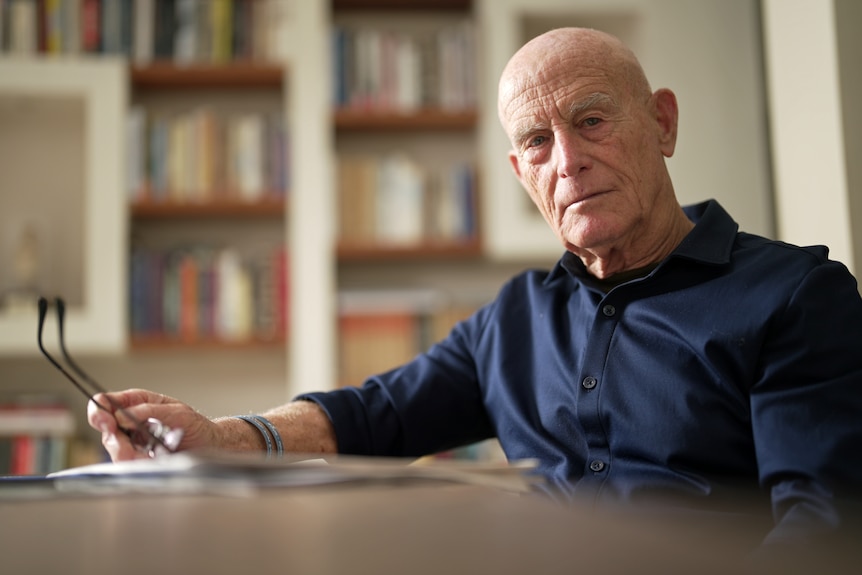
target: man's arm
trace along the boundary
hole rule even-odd
[[[832,530],[842,522],[837,505],[842,499],[859,497],[862,486],[862,468],[857,449],[862,442],[862,357],[858,354],[862,344],[862,305],[854,279],[842,265],[831,262],[815,267],[801,282],[782,315],[771,328],[771,337],[764,349],[763,378],[753,387],[751,398],[752,422],[762,485],[771,489],[773,509],[777,525],[766,542],[794,542]]]
[[[170,397],[141,389],[133,389],[120,392],[96,395],[95,400],[107,409],[101,409],[91,402],[88,407],[88,419],[91,426],[102,433],[102,443],[113,461],[141,458],[148,455],[136,449],[127,435],[118,428],[133,429],[134,424],[127,414],[140,422],[155,417],[170,428],[183,430],[183,436],[178,450],[214,449],[232,451],[265,451],[264,439],[257,429],[243,420],[227,417],[211,420],[188,405]],[[327,415],[314,402],[294,401],[261,414],[273,423],[282,437],[285,451],[300,453],[335,453],[337,449],[335,433]]]

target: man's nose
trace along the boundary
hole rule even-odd
[[[586,151],[585,142],[571,129],[561,129],[556,132],[554,136],[554,157],[557,169],[558,176],[562,178],[576,177],[582,170],[588,169],[590,164],[590,159]]]

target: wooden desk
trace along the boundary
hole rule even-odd
[[[514,494],[483,487],[437,483],[310,487],[269,490],[250,497],[203,495],[132,495],[10,501],[0,501],[0,574],[166,575],[175,573],[253,575],[275,572],[290,574],[404,575],[443,574],[520,574],[739,573],[740,541],[677,529],[668,525],[629,520],[561,507],[537,496]]]

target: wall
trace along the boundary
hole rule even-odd
[[[835,0],[835,21],[838,45],[839,80],[843,126],[845,166],[847,173],[846,185],[850,216],[850,228],[853,256],[853,269],[862,271],[862,226],[857,224],[862,221],[862,109],[859,105],[862,99],[862,36],[859,32],[859,26],[862,21],[862,3],[857,0]]]
[[[620,36],[638,55],[653,87],[670,87],[678,96],[680,111],[679,137],[675,156],[668,161],[679,200],[685,204],[716,197],[725,206],[746,231],[772,236],[774,231],[766,106],[762,66],[759,3],[753,0],[479,0],[478,5],[483,23],[485,68],[482,117],[483,149],[489,210],[485,214],[484,226],[489,232],[488,242],[497,257],[560,251],[542,219],[525,215],[521,190],[505,159],[510,146],[498,124],[495,107],[497,79],[510,55],[524,42],[524,21],[532,34],[551,27],[576,25],[599,28]]]
[[[844,148],[847,129],[843,120],[835,4],[831,1],[808,1],[764,0],[764,27],[775,176],[777,230],[779,238],[797,244],[824,244],[830,246],[830,256],[854,268],[854,252],[847,169],[848,161]],[[845,65],[858,67],[858,57],[845,53]],[[841,25],[841,31],[851,26],[850,22]],[[847,100],[847,107],[859,101]],[[849,3],[842,10],[852,10]]]

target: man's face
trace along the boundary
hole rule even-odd
[[[500,113],[503,124],[513,146],[510,161],[523,186],[566,248],[577,254],[623,248],[637,240],[653,205],[659,199],[664,181],[664,156],[672,154],[673,144],[663,146],[660,126],[656,119],[655,95],[651,96],[647,89],[633,90],[615,69],[576,61],[575,56],[561,56],[541,67],[515,72],[502,84]]]

